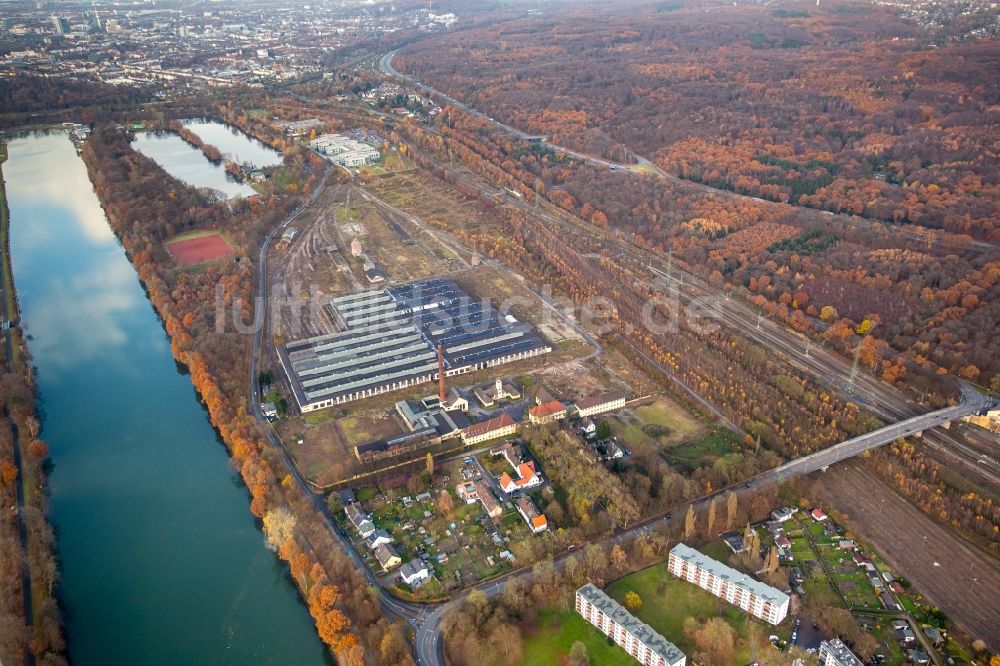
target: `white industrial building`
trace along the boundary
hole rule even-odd
[[[347,136],[339,134],[327,134],[315,138],[310,144],[312,148],[324,156],[333,163],[347,167],[356,167],[374,164],[380,162],[380,153],[377,148]]]
[[[339,332],[278,345],[278,354],[300,411],[307,412],[431,381],[437,378],[440,371],[437,350],[440,345],[445,376],[454,376],[546,353],[552,350],[533,329],[510,316],[503,317],[486,302],[473,299],[452,280],[431,280],[382,290],[362,292],[333,298],[324,309]]]

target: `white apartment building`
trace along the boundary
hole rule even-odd
[[[613,411],[617,411],[625,407],[626,399],[625,393],[619,392],[614,392],[587,397],[579,400],[575,403],[575,407],[577,414],[580,418],[588,417]]]
[[[718,597],[758,618],[775,625],[780,624],[787,615],[790,600],[788,595],[749,576],[712,559],[680,542],[670,552],[668,563],[668,571],[678,577],[692,583]]]
[[[650,627],[636,618],[623,607],[591,583],[576,590],[576,611],[587,621],[613,640],[641,664],[645,666],[685,666],[686,657],[679,649]]]
[[[863,662],[847,648],[839,638],[821,642],[818,654],[819,666],[864,666]]]

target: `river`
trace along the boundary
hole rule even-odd
[[[11,141],[4,173],[11,214],[11,246],[14,275],[39,386],[44,438],[52,455],[51,502],[62,572],[59,596],[66,615],[70,657],[73,664],[330,664],[308,613],[281,564],[265,545],[249,511],[248,495],[186,377],[174,362],[166,335],[125,254],[110,229],[82,163],[64,132],[19,137]]]

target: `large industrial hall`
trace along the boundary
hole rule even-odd
[[[437,349],[442,349],[446,376],[457,375],[549,352],[551,348],[532,327],[507,314],[498,313],[486,300],[473,299],[452,280],[436,279],[379,290],[369,291],[333,298],[324,309],[338,331],[334,333],[278,345],[278,353],[300,410],[308,412],[435,380],[438,372]]]

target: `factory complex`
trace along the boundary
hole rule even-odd
[[[435,380],[443,369],[444,376],[454,376],[550,352],[551,348],[532,328],[509,314],[501,315],[487,301],[472,298],[451,279],[436,279],[378,290],[373,290],[332,298],[323,308],[336,332],[279,345],[277,351],[300,411],[309,412]]]

